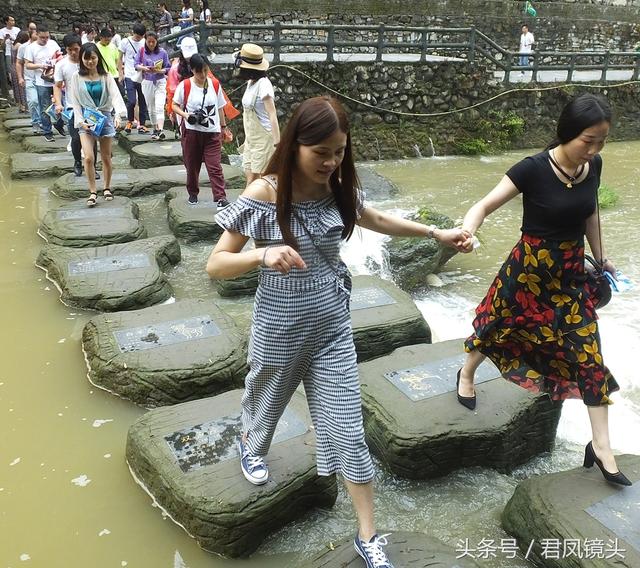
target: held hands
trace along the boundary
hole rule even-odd
[[[438,229],[436,236],[441,243],[452,248],[454,248],[459,252],[465,253],[470,252],[473,248],[473,235],[467,230],[459,228],[454,228],[452,229]]]
[[[274,247],[269,247],[264,251],[262,265],[275,270],[283,274],[288,274],[291,268],[306,269],[306,265],[302,258],[296,250],[289,246],[278,246]]]
[[[604,270],[610,273],[613,277],[613,278],[617,280],[616,275],[617,270],[611,260],[607,259],[606,258],[602,265],[603,270]]]

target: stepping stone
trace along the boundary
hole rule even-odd
[[[20,112],[19,107],[10,107],[0,111],[0,115],[4,121],[12,119],[20,119],[26,116],[30,116],[29,114]]]
[[[456,373],[464,361],[463,338],[429,345],[425,344],[399,348],[389,355],[359,365],[367,440],[370,448],[396,475],[416,479],[432,478],[445,475],[458,468],[477,466],[490,467],[506,473],[535,456],[552,449],[562,406],[552,402],[546,394],[534,394],[502,378],[494,366],[485,360],[476,373],[477,408],[473,413],[458,403],[455,391]]]
[[[137,204],[128,198],[118,196],[112,201],[105,201],[100,197],[97,205],[92,208],[88,208],[84,199],[69,203],[47,212],[43,219],[38,232],[48,243],[68,247],[96,247],[116,243],[123,243],[146,237],[148,233],[138,219],[139,213]]]
[[[174,186],[185,185],[186,181],[186,171],[183,166],[173,166],[154,167],[146,170],[116,168],[112,177],[112,189],[118,194],[130,197],[146,195],[163,192]],[[60,176],[53,184],[51,190],[54,194],[62,198],[80,198],[86,196],[86,182],[72,174]],[[244,187],[245,183],[243,171],[237,168],[223,164],[223,171],[228,188]],[[203,166],[200,175],[200,188],[202,193],[210,192],[210,186],[208,176]]]
[[[129,150],[130,154],[130,166],[133,168],[142,169],[170,165],[183,164],[181,141],[166,141],[148,142],[136,145]]]
[[[261,486],[253,486],[241,475],[236,445],[241,429],[239,416],[242,390],[235,390],[214,397],[151,410],[138,419],[129,429],[126,452],[127,462],[135,478],[169,516],[192,536],[203,549],[230,557],[249,556],[269,534],[307,513],[313,507],[332,507],[338,494],[335,476],[321,477],[317,475],[314,434],[308,427],[311,422],[304,397],[296,391],[278,426],[267,460],[270,467],[268,483]]]
[[[255,269],[232,279],[216,280],[212,281],[216,291],[221,297],[226,298],[255,295],[259,281],[259,270]]]
[[[502,525],[506,531],[517,539],[522,551],[526,553],[532,543],[528,558],[534,565],[557,568],[637,568],[640,563],[640,456],[634,455],[615,456],[618,466],[634,484],[631,488],[606,483],[596,465],[590,469],[579,467],[568,471],[536,476],[520,482],[502,514]]]
[[[67,172],[73,172],[74,164],[74,158],[70,152],[61,152],[50,154],[26,153],[16,153],[11,156],[11,177],[14,179],[33,177],[52,176],[59,176]],[[112,158],[116,174],[120,168],[128,164],[128,155],[121,150],[118,152],[114,146],[113,158]],[[83,195],[78,195],[75,197],[81,197],[87,194],[86,178],[80,177],[75,180],[81,180],[83,191]],[[98,164],[101,164],[100,156],[98,156]]]
[[[12,130],[18,128],[31,127],[31,121],[30,116],[26,118],[17,118],[7,119],[2,122],[2,124],[6,130]]]
[[[165,196],[169,226],[175,236],[183,239],[187,242],[193,242],[201,240],[217,240],[224,230],[215,222],[215,215],[217,211],[217,206],[213,199],[212,193],[207,183],[207,188],[201,188],[197,205],[188,204],[188,194],[185,186],[172,188],[167,191]],[[227,194],[229,201],[234,201],[239,197],[241,190],[235,189],[228,189]]]
[[[390,533],[386,538],[389,544],[385,547],[385,551],[393,564],[399,567],[424,568],[477,568],[479,564],[467,557],[457,558],[459,554],[455,549],[432,537],[422,533],[398,531]],[[364,567],[364,561],[355,550],[352,536],[332,549],[328,549],[320,553],[311,560],[303,564],[301,568],[360,568]],[[382,534],[387,531],[378,531]]]
[[[150,143],[156,144],[160,142],[152,142],[150,138],[151,134],[140,134],[135,131],[129,134],[125,133],[124,131],[120,131],[117,136],[118,145],[126,151],[129,152],[136,146],[141,144]],[[175,132],[168,130],[164,130],[166,138],[164,142],[172,142],[176,140]]]
[[[425,343],[431,343],[431,331],[423,316],[410,296],[393,283],[374,276],[354,276],[350,304],[354,341],[359,361],[366,361],[386,354],[401,346]]]
[[[60,136],[56,136],[53,142],[49,142],[41,135],[39,136],[25,136],[21,141],[23,148],[27,153],[46,154],[67,152],[67,147],[69,143],[69,138]]]
[[[124,243],[92,248],[75,248],[47,245],[42,249],[36,264],[47,272],[47,277],[53,281],[61,292],[61,302],[68,305],[103,311],[113,311],[135,309],[159,303],[171,298],[173,291],[162,270],[180,261],[180,249],[175,237],[162,236]]]
[[[99,315],[89,320],[83,331],[83,349],[89,370],[88,379],[96,385],[145,407],[164,406],[215,395],[242,386],[247,372],[246,335],[238,329],[232,318],[209,300],[188,300],[132,311]]]
[[[20,143],[26,138],[37,137],[43,138],[42,133],[34,133],[32,127],[30,126],[28,127],[24,127],[13,129],[8,132],[8,138],[10,141]]]
[[[388,179],[377,172],[374,167],[358,165],[356,168],[361,185],[365,190],[367,199],[380,200],[388,199],[398,195],[399,191],[398,187]]]

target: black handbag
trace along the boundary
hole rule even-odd
[[[603,267],[595,259],[589,255],[585,254],[585,259],[586,285],[592,294],[591,298],[597,310],[605,306],[610,302],[612,295],[611,285],[604,273]]]
[[[603,266],[595,260],[592,256],[585,254],[585,261],[586,285],[592,295],[591,298],[597,310],[605,306],[610,302],[612,295],[611,285],[604,273]],[[600,219],[598,193],[596,190],[596,203],[598,223],[598,231],[600,242],[600,254],[604,259],[604,252]]]

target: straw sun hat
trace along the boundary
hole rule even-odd
[[[236,67],[266,71],[270,65],[264,54],[263,48],[255,44],[247,43],[242,45],[241,50],[234,53],[235,57],[235,63]]]

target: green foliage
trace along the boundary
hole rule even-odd
[[[619,199],[619,196],[615,190],[609,186],[603,184],[599,187],[598,194],[598,199],[599,207],[602,209],[613,207],[616,205]]]
[[[466,125],[465,132],[471,131],[477,133],[477,137],[465,137],[455,142],[456,149],[460,154],[471,155],[497,153],[510,148],[512,142],[524,133],[525,121],[514,112],[490,111],[486,117]]]

